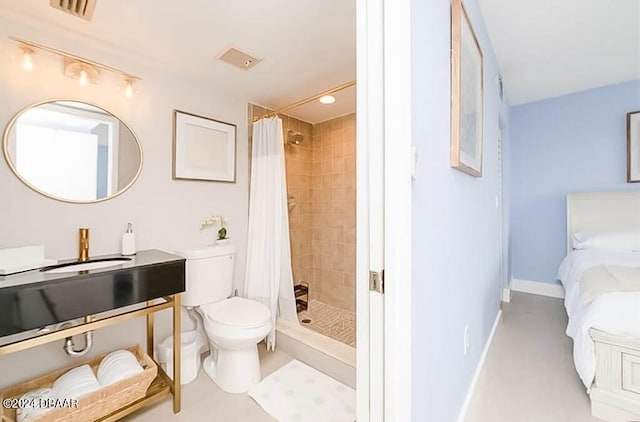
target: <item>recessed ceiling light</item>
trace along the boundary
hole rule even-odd
[[[331,104],[335,102],[335,97],[334,97],[330,95],[326,95],[319,98],[319,102],[323,104]]]

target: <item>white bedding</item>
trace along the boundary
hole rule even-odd
[[[584,271],[595,266],[603,264],[636,267],[640,267],[640,252],[622,252],[592,249],[585,250],[574,250],[563,260],[558,273],[558,277],[565,287],[565,305],[569,319],[566,333],[574,340],[574,360],[578,374],[587,388],[591,387],[594,379],[596,362],[595,357],[594,344],[589,334],[589,329],[594,328],[620,337],[640,337],[640,292],[620,292],[603,294],[587,305],[583,304],[581,300],[579,278]]]

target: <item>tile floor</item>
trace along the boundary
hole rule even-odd
[[[356,332],[356,317],[355,313],[314,299],[309,302],[308,310],[298,313],[298,318],[303,326],[322,334],[349,345],[355,348]],[[303,323],[303,319],[310,319],[311,323]]]
[[[169,398],[153,406],[142,410],[122,420],[126,422],[156,422],[163,421],[188,422],[201,421],[266,422],[276,421],[268,414],[246,394],[231,394],[221,391],[202,369],[197,378],[192,382],[183,386],[182,405],[182,411],[175,416],[172,412],[172,405]],[[260,343],[259,347],[261,358],[262,375],[267,376],[293,359],[282,351],[266,352],[264,343]]]
[[[590,403],[583,384],[576,373],[572,357],[572,340],[565,335],[567,318],[562,300],[523,293],[513,293],[511,303],[503,304],[502,320],[499,324],[467,415],[466,422],[599,422],[590,413]]]

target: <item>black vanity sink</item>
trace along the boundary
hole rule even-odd
[[[185,291],[185,259],[181,257],[157,250],[145,250],[125,259],[119,255],[100,256],[81,263],[72,260],[41,270],[37,270],[6,276],[0,276],[0,337],[6,336],[131,305]],[[105,267],[88,269],[76,265],[106,262]]]
[[[101,258],[91,259],[84,261],[75,261],[62,263],[53,265],[40,269],[41,272],[54,273],[81,271],[94,270],[117,265],[132,260],[128,257],[112,257],[110,258]]]

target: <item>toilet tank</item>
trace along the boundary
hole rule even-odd
[[[177,251],[176,254],[186,259],[186,272],[185,276],[186,286],[185,292],[182,296],[182,306],[198,306],[223,300],[231,295],[232,291],[235,260],[235,247],[228,245],[220,246],[211,246]]]

